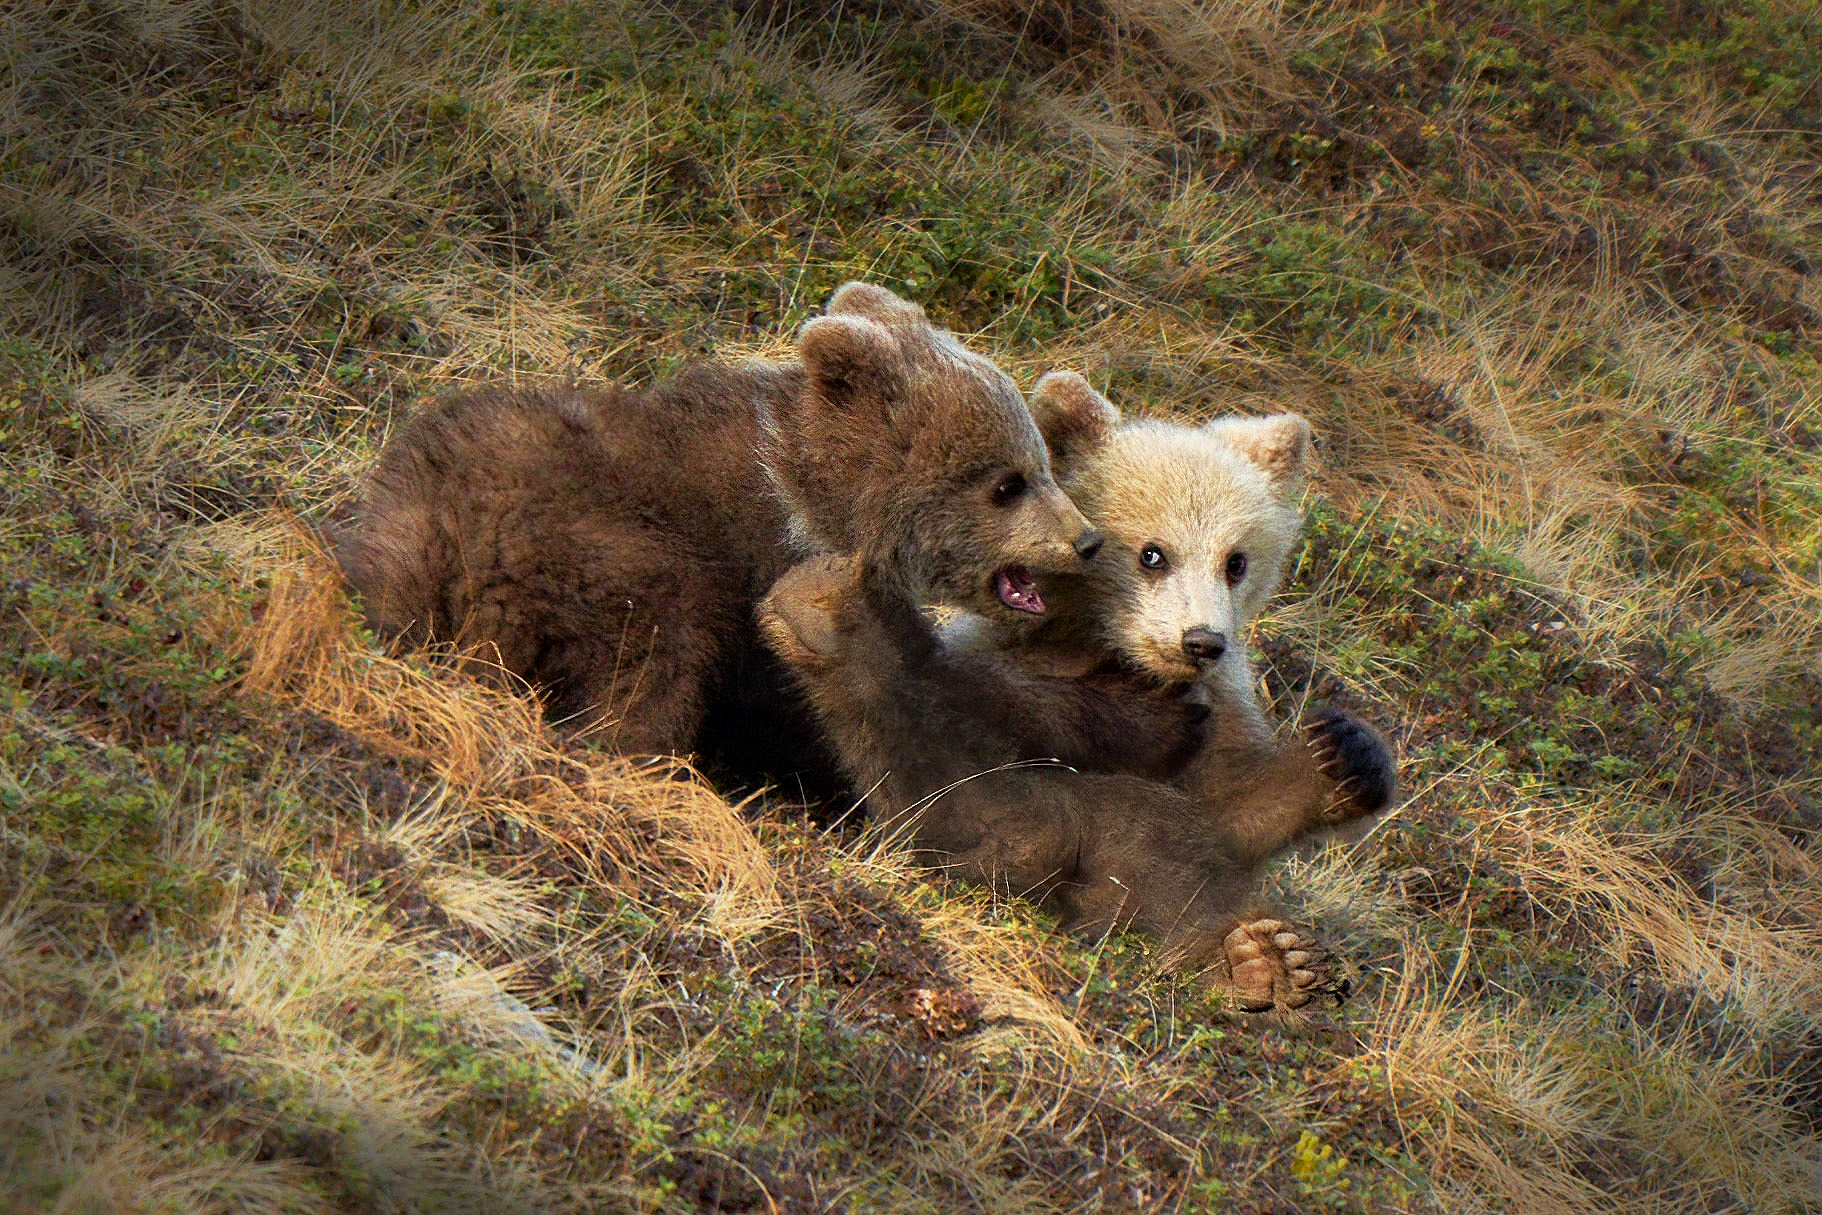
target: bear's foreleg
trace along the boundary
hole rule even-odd
[[[1110,671],[1072,678],[1037,673],[1002,655],[983,651],[944,649],[929,656],[934,679],[966,701],[989,730],[1012,741],[1022,757],[1051,759],[1082,771],[1136,775],[1164,781],[1178,774],[1203,746],[1207,709],[1185,697],[1181,688],[1162,687],[1142,676]]]
[[[1311,716],[1297,732],[1287,736],[1273,730],[1256,698],[1218,694],[1212,707],[1208,743],[1177,784],[1202,806],[1226,852],[1242,863],[1257,864],[1312,833],[1384,811],[1392,802],[1396,786],[1396,762],[1388,742],[1364,720],[1345,710],[1330,707]]]

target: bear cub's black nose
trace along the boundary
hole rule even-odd
[[[1096,555],[1103,545],[1103,536],[1099,533],[1091,530],[1084,532],[1075,539],[1073,543],[1074,550],[1083,561],[1090,560]]]
[[[1219,659],[1224,653],[1227,646],[1227,639],[1223,633],[1204,628],[1196,628],[1185,631],[1182,637],[1181,646],[1186,655],[1197,663],[1210,663]]]

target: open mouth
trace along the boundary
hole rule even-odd
[[[1043,615],[1046,609],[1043,599],[1029,570],[1020,564],[1002,568],[996,572],[994,579],[995,591],[1000,602],[1012,611],[1035,615]]]

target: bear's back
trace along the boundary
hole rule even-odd
[[[616,592],[627,579],[593,564],[708,565],[740,585],[762,584],[789,560],[783,548],[784,515],[753,456],[759,398],[792,390],[792,368],[757,364],[735,367],[699,363],[655,390],[485,387],[436,405],[415,417],[386,445],[368,481],[359,529],[344,542],[340,556],[376,630],[421,639],[455,640],[474,630],[476,611],[516,597],[515,617],[536,613],[551,621],[590,609],[589,597]],[[496,637],[511,668],[511,637]]]

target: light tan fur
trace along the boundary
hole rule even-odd
[[[1029,404],[1050,449],[1059,484],[1104,537],[1104,546],[1093,566],[1048,585],[1044,593],[1058,606],[1043,622],[958,620],[943,630],[949,645],[1019,651],[1029,666],[1054,674],[1070,674],[1097,651],[1110,650],[1165,683],[1213,682],[1232,690],[1249,686],[1244,640],[1247,629],[1282,581],[1284,566],[1301,530],[1300,497],[1311,445],[1308,421],[1293,412],[1261,418],[1222,418],[1197,427],[1141,418],[1122,422],[1115,407],[1073,372],[1052,372],[1039,380]],[[1224,636],[1229,645],[1217,663],[1198,663],[1184,648],[1184,634],[1199,629]],[[1139,560],[1149,545],[1164,554],[1163,568],[1147,570]],[[1246,556],[1246,571],[1237,581],[1227,578],[1228,561],[1237,553]]]
[[[1302,528],[1297,501],[1310,427],[1299,415],[1287,414],[1265,419],[1225,419],[1195,429],[1158,421],[1132,421],[1113,431],[1094,457],[1063,473],[1067,489],[1087,516],[1098,521],[1106,541],[1097,575],[1120,580],[1122,609],[1105,622],[1110,643],[1142,666],[1170,679],[1195,678],[1199,669],[1182,648],[1185,632],[1204,628],[1230,639],[1229,655],[1243,659],[1245,631],[1281,582],[1285,562]],[[1155,545],[1168,563],[1157,573],[1139,565],[1139,554]],[[1226,577],[1227,563],[1236,553],[1246,556],[1246,572],[1237,582]]]

